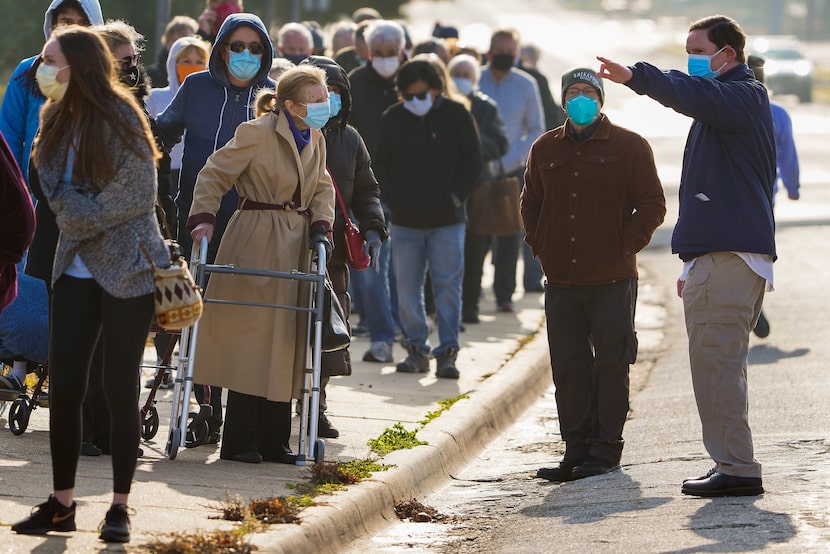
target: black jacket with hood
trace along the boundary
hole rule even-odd
[[[387,236],[386,224],[380,202],[380,189],[370,165],[370,157],[362,138],[355,128],[347,124],[352,104],[351,88],[346,72],[330,58],[319,56],[311,56],[301,63],[316,66],[326,71],[328,84],[339,87],[342,92],[341,97],[342,104],[340,112],[328,121],[323,130],[326,139],[327,165],[347,209],[353,213],[364,238],[367,230],[377,231],[381,240],[386,240]],[[345,223],[339,204],[335,209],[335,220],[333,228],[334,250],[330,264],[345,264],[345,246],[343,242]]]

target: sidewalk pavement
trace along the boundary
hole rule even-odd
[[[551,385],[543,323],[542,293],[516,294],[516,313],[497,313],[488,287],[487,296],[481,300],[481,324],[466,324],[458,360],[461,376],[458,381],[435,378],[434,368],[426,375],[396,374],[394,364],[363,363],[362,356],[369,346],[368,339],[356,338],[352,343],[353,375],[333,378],[328,388],[329,417],[341,433],[339,439],[326,439],[325,459],[332,462],[373,457],[366,443],[397,422],[414,431],[428,412],[438,409],[437,401],[470,394],[418,432],[418,438],[429,444],[385,456],[380,462],[396,466],[333,495],[319,498],[320,504],[300,512],[301,523],[276,525],[247,537],[262,552],[326,552],[394,516],[394,503],[422,496],[469,460]],[[139,460],[129,505],[137,512],[132,517],[132,538],[125,551],[138,551],[141,545],[177,533],[230,529],[238,525],[216,518],[226,497],[250,500],[292,494],[289,484],[304,482],[310,468],[268,463],[254,465],[220,460],[218,447],[212,444],[181,450],[173,462],[164,456],[172,394],[171,388],[157,392],[161,426],[154,440],[141,443],[145,454]],[[49,409],[36,409],[24,435],[14,437],[8,429],[6,413],[0,420],[0,552],[96,552],[107,546],[98,541],[98,527],[110,502],[112,481],[110,457],[81,457],[77,473],[77,532],[40,537],[18,535],[10,531],[11,524],[26,517],[34,505],[44,501],[52,490],[48,427]],[[291,446],[296,452],[299,418],[295,415]],[[147,365],[155,363],[155,352],[148,347],[145,358]],[[404,349],[396,344],[394,353],[396,361],[404,359]],[[142,383],[156,371],[150,366],[143,371]],[[147,389],[141,389],[141,402],[146,398]],[[109,549],[123,551],[120,546],[109,545]]]

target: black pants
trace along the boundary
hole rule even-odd
[[[140,432],[140,419],[137,401],[139,369],[154,309],[153,294],[124,299],[110,296],[92,279],[78,279],[64,275],[55,283],[52,300],[49,353],[50,369],[50,441],[55,491],[74,488],[82,431],[82,406],[87,388],[93,354],[100,337],[103,351],[103,389],[110,412],[110,445],[113,469],[113,492],[128,494],[135,470]]]
[[[465,234],[464,255],[464,271],[462,289],[462,316],[466,318],[476,316],[479,312],[479,302],[482,290],[481,285],[484,261],[493,241],[491,236],[472,233],[468,227]]]
[[[637,292],[637,280],[632,278],[606,285],[563,287],[545,286],[545,307],[550,355],[561,434],[566,446],[565,458],[581,460],[589,456],[598,457],[613,463],[619,463],[623,447],[622,433],[629,408],[629,365],[636,360],[637,344],[634,323]]]
[[[291,402],[272,402],[265,398],[241,393],[229,389],[228,394],[224,433],[221,446],[221,457],[228,459],[235,455],[254,451],[258,452],[266,459],[280,458],[284,453],[292,452],[289,444],[291,428]]]

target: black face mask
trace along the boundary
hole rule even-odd
[[[510,54],[493,54],[490,62],[494,68],[500,71],[508,71],[513,65],[514,60],[514,56]]]
[[[283,57],[287,59],[296,65],[298,65],[304,60],[308,58],[308,55],[304,54],[283,54]]]
[[[132,66],[127,69],[118,71],[119,80],[126,86],[130,88],[134,88],[138,86],[140,82],[140,71],[138,66]]]

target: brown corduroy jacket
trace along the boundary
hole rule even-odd
[[[540,260],[549,285],[562,286],[608,284],[624,278],[637,277],[636,254],[648,244],[654,231],[663,221],[666,212],[665,199],[655,165],[652,151],[645,139],[635,133],[613,124],[603,115],[591,137],[579,144],[568,131],[569,123],[544,134],[533,144],[528,159],[521,205],[522,217],[526,231],[526,241]]]

